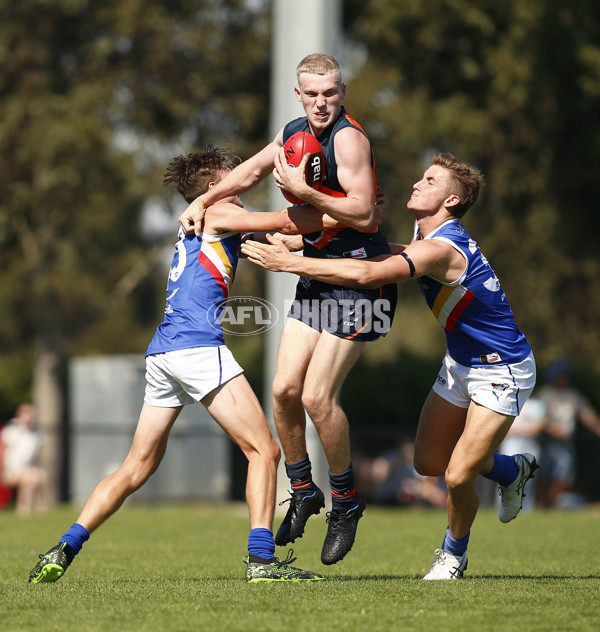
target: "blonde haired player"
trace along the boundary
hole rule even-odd
[[[391,326],[397,299],[397,288],[393,283],[377,288],[349,289],[301,277],[279,346],[276,372],[273,384],[273,416],[285,456],[286,471],[291,485],[290,507],[274,538],[277,544],[283,546],[302,536],[307,520],[325,506],[324,494],[313,480],[311,463],[306,444],[306,412],[314,424],[328,461],[332,508],[327,517],[328,527],[321,553],[323,564],[336,564],[351,550],[366,503],[356,489],[351,459],[348,421],[338,399],[342,384],[367,343],[386,335]],[[243,193],[273,172],[278,186],[342,223],[337,229],[302,234],[304,257],[312,259],[359,259],[389,253],[389,244],[379,231],[369,233],[375,214],[376,185],[374,156],[368,137],[342,105],[346,92],[339,64],[333,57],[315,52],[298,63],[295,93],[305,115],[286,124],[265,148],[238,166],[227,179],[195,201],[179,219],[186,231],[198,230],[203,214],[203,208],[224,196]],[[292,135],[302,131],[313,134],[322,146],[327,171],[324,182],[316,189],[306,184],[305,171],[308,156],[295,168],[289,167],[282,147]]]
[[[378,261],[340,261],[307,259],[291,255],[283,244],[272,238],[272,246],[249,242],[242,248],[249,260],[270,270],[291,272],[328,282],[353,287],[377,287],[384,283],[401,282],[417,278],[426,301],[434,316],[445,331],[448,348],[440,371],[422,410],[415,443],[415,467],[420,474],[428,476],[444,475],[448,492],[448,527],[431,569],[425,576],[425,580],[452,580],[462,577],[468,562],[466,552],[471,529],[479,504],[475,483],[480,474],[499,483],[501,497],[499,519],[504,523],[514,519],[521,509],[524,486],[538,466],[532,454],[502,455],[496,451],[535,385],[536,366],[530,345],[516,324],[502,286],[484,255],[459,220],[476,201],[483,179],[478,169],[447,154],[436,154],[422,178],[413,185],[413,191],[407,205],[416,218],[414,241],[408,246],[392,245],[392,255],[380,257]]]

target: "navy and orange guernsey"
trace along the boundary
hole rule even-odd
[[[450,219],[424,238],[441,240],[451,245],[464,256],[466,264],[463,274],[454,283],[443,283],[427,275],[418,279],[423,294],[436,319],[445,331],[449,355],[459,364],[472,367],[493,364],[510,364],[522,361],[530,354],[531,348],[524,335],[518,328],[502,287],[493,270],[475,242],[457,219]],[[417,229],[416,238],[421,238]]]
[[[339,258],[344,257],[361,259],[390,253],[389,244],[380,232],[374,233],[363,233],[351,228],[338,228],[325,230],[303,235],[304,249],[304,256],[316,258]],[[343,106],[338,117],[317,139],[320,143],[324,152],[326,167],[325,178],[319,190],[335,197],[346,197],[337,177],[337,168],[334,149],[334,137],[337,132],[347,127],[353,127],[364,135],[364,131],[359,124],[346,113]],[[290,122],[284,127],[283,136],[284,143],[294,134],[301,131],[311,133],[307,117],[301,117]],[[375,161],[371,150],[371,164],[373,173],[374,191],[376,191],[375,168]]]
[[[197,347],[218,346],[225,344],[221,325],[218,321],[216,305],[228,298],[238,262],[238,252],[241,241],[241,234],[230,232],[217,235],[204,234],[199,237],[185,234],[181,228],[168,279],[165,313],[163,322],[159,325],[146,353],[148,355]]]

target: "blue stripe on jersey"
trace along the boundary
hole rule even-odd
[[[222,381],[222,372],[223,374],[222,367],[221,348],[222,347],[217,347],[218,354],[219,370],[219,377],[218,384],[221,385]]]
[[[521,406],[519,398],[520,392],[520,388],[517,387],[517,390],[515,400],[517,408],[517,414],[520,414],[521,410]],[[510,366],[507,366],[508,370],[513,380],[513,384],[516,386],[517,385],[517,381],[513,374],[512,370]]]

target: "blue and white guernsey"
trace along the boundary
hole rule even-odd
[[[445,330],[449,355],[459,364],[472,367],[493,364],[510,364],[522,361],[530,354],[531,348],[524,335],[517,326],[500,282],[476,243],[456,218],[447,221],[424,238],[441,240],[451,245],[464,256],[466,263],[465,270],[458,280],[452,283],[443,283],[429,276],[424,276],[418,279],[423,294],[436,319]]]
[[[167,296],[164,320],[159,326],[147,350],[146,355],[198,347],[219,346],[224,344],[224,337],[216,308],[219,303],[228,298],[238,262],[238,252],[242,237],[239,232],[230,232],[217,235],[204,234],[199,237],[187,235],[180,228],[174,256],[168,279]]]

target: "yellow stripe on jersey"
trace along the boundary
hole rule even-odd
[[[220,240],[209,241],[205,239],[202,244],[201,251],[207,259],[211,262],[214,267],[213,277],[216,273],[222,278],[217,278],[218,281],[224,284],[229,292],[233,281],[234,265],[230,260]]]
[[[432,307],[432,312],[442,327],[445,327],[448,319],[452,311],[469,290],[463,286],[452,287],[444,285],[441,288]]]
[[[233,265],[228,256],[227,253],[223,247],[221,241],[210,242],[210,244],[214,249],[219,258],[223,264],[225,268],[228,277],[231,279],[233,275]]]

